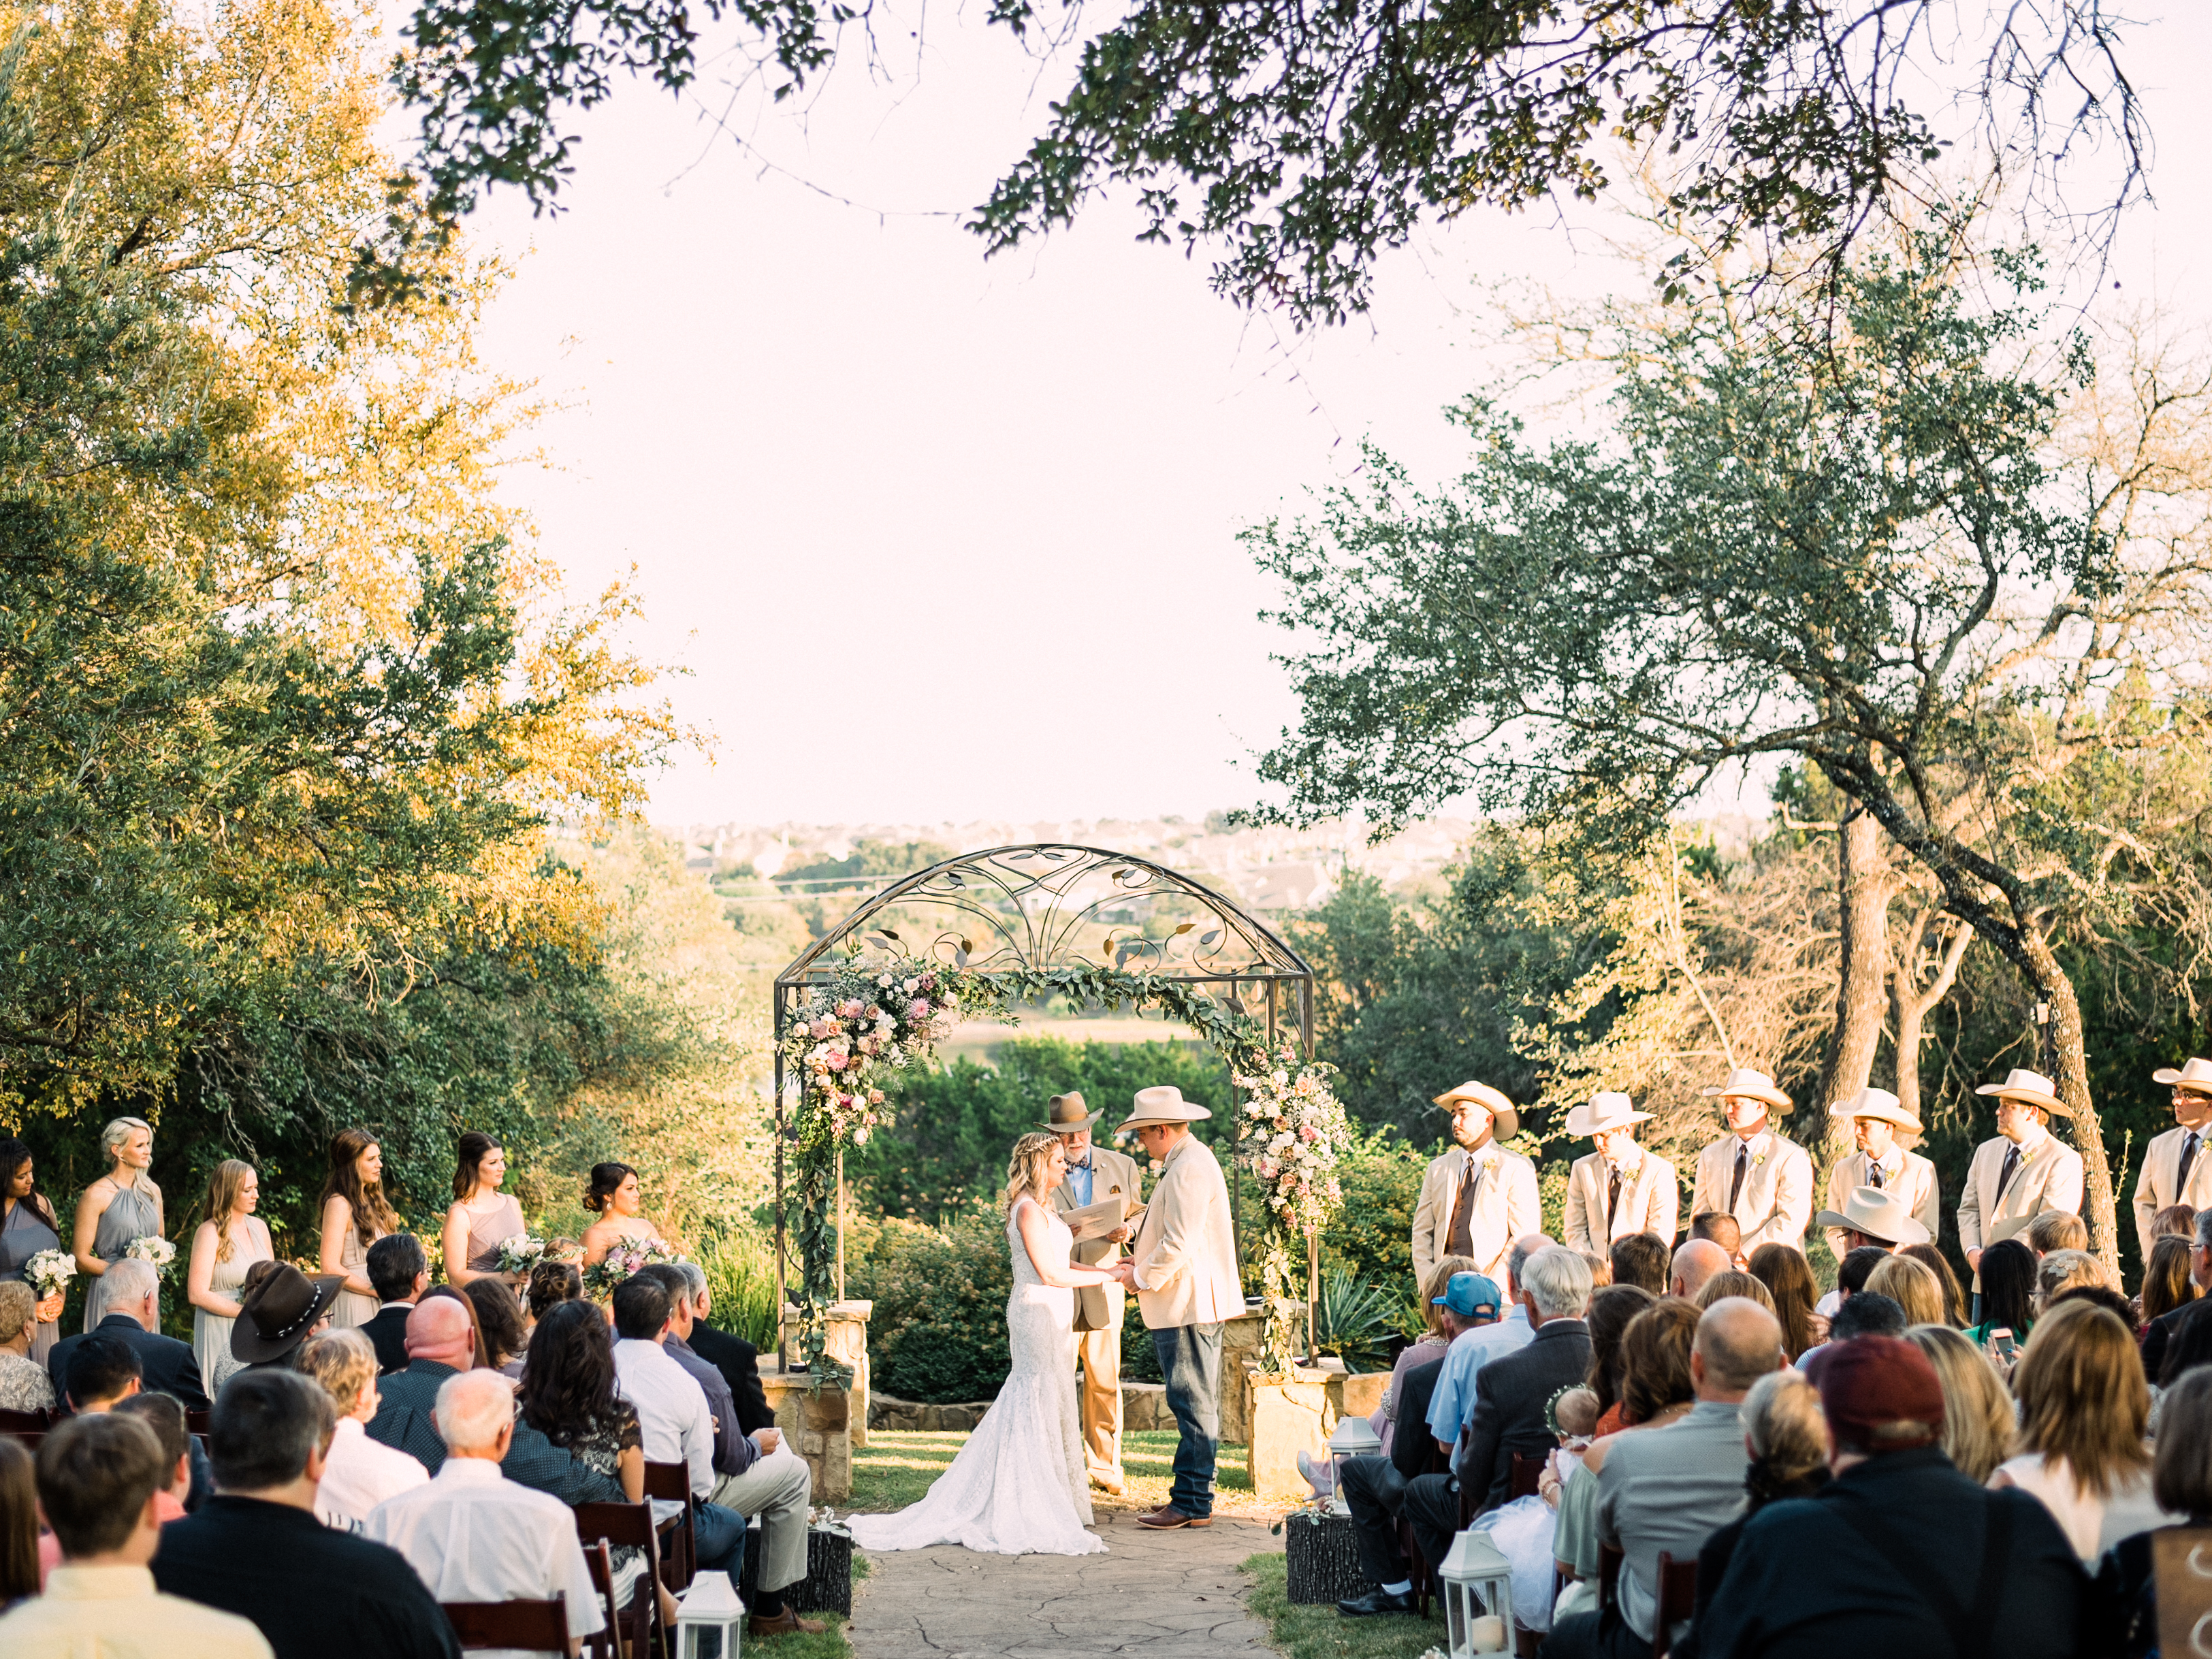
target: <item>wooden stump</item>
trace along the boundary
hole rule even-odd
[[[785,1602],[801,1614],[830,1613],[849,1618],[852,1607],[852,1539],[842,1532],[811,1526],[808,1532],[806,1577],[781,1592]],[[756,1594],[761,1549],[760,1528],[757,1521],[749,1531],[741,1574],[740,1593],[750,1606]]]
[[[1350,1516],[1297,1510],[1285,1520],[1288,1600],[1296,1604],[1330,1603],[1364,1594],[1376,1587],[1361,1571],[1355,1530]]]

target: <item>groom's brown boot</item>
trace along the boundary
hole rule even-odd
[[[1189,1527],[1200,1528],[1211,1526],[1211,1516],[1195,1516],[1186,1514],[1170,1504],[1138,1517],[1138,1524],[1147,1528],[1164,1530]]]

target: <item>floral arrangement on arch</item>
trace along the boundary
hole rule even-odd
[[[826,983],[806,988],[793,1008],[783,1041],[784,1059],[802,1082],[797,1127],[801,1145],[829,1150],[845,1145],[865,1146],[884,1104],[882,1074],[927,1059],[934,1046],[962,1017],[955,971],[890,957],[860,955],[836,963]]]
[[[1260,1059],[1274,1062],[1267,1071],[1232,1072],[1235,1086],[1248,1097],[1238,1115],[1236,1160],[1257,1181],[1268,1219],[1254,1251],[1267,1310],[1261,1345],[1261,1370],[1271,1376],[1286,1372],[1292,1363],[1293,1318],[1303,1307],[1304,1264],[1293,1260],[1291,1242],[1302,1236],[1310,1238],[1333,1220],[1344,1201],[1337,1167],[1352,1144],[1351,1126],[1328,1080],[1334,1067],[1301,1058],[1294,1042],[1285,1040]]]

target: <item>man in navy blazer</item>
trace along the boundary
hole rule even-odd
[[[94,1289],[104,1293],[108,1311],[91,1333],[120,1340],[131,1348],[140,1362],[143,1390],[169,1394],[189,1410],[207,1411],[210,1403],[191,1345],[157,1333],[159,1274],[150,1263],[127,1256],[110,1265]],[[65,1398],[69,1358],[86,1337],[78,1334],[60,1340],[48,1356],[48,1369],[58,1399]]]

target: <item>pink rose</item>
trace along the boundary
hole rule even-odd
[[[832,1071],[842,1071],[848,1063],[848,1057],[843,1050],[833,1049],[824,1057],[824,1064],[826,1068]]]

